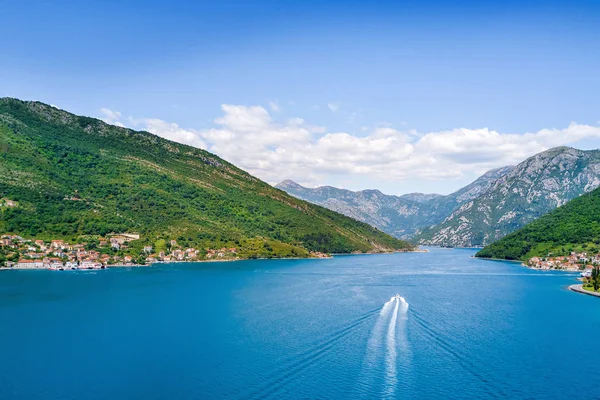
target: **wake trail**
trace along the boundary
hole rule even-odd
[[[291,380],[302,371],[326,355],[329,350],[339,341],[356,329],[380,310],[374,309],[364,314],[342,329],[335,332],[325,341],[313,346],[310,350],[303,352],[284,362],[284,367],[279,368],[265,379],[267,382],[256,389],[251,393],[242,397],[247,398],[266,398],[276,393]]]
[[[367,349],[363,363],[363,366],[353,393],[360,398],[371,398],[375,397],[394,398],[398,389],[398,358],[400,351],[406,357],[409,352],[405,328],[405,321],[407,317],[408,304],[404,298],[396,295],[382,306],[379,317],[372,330],[367,345]],[[384,378],[378,395],[373,390],[375,381]],[[379,376],[380,372],[383,372],[383,377]],[[398,338],[399,334],[403,337]],[[400,347],[398,342],[400,338]]]
[[[386,348],[387,350],[385,367],[386,365],[385,377],[384,398],[392,398],[396,390],[397,380],[396,360],[397,356],[396,345],[396,328],[399,306],[400,300],[396,298],[394,310],[391,317],[387,333]]]
[[[383,339],[383,331],[384,325],[388,318],[390,312],[396,300],[395,297],[393,297],[383,305],[379,313],[379,316],[372,331],[367,344],[367,352],[363,363],[363,367],[357,383],[357,390],[364,393],[365,389],[370,388],[373,376],[369,374],[376,366],[378,353]]]
[[[469,359],[469,358],[461,354],[452,347],[440,334],[429,327],[427,321],[422,318],[419,313],[413,310],[414,319],[427,335],[444,350],[455,358],[461,367],[466,371],[478,379],[482,384],[483,390],[487,392],[491,397],[498,398],[499,394],[491,390],[490,391],[490,386],[495,386],[493,382],[487,379],[480,373],[478,369]],[[503,397],[504,395],[500,389],[496,387],[496,389]]]

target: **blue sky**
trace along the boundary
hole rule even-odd
[[[240,1],[198,2],[116,1],[56,2],[6,1],[0,3],[0,32],[4,40],[0,57],[0,95],[44,101],[79,114],[90,115],[207,148],[270,182],[290,178],[309,185],[328,184],[356,189],[378,188],[387,193],[418,191],[447,193],[467,183],[487,168],[513,163],[546,148],[564,144],[582,148],[600,148],[596,127],[600,126],[600,73],[600,1],[513,2],[419,1],[404,2]]]

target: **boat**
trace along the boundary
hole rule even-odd
[[[396,300],[400,300],[401,298],[402,297],[398,294],[396,294],[395,297]]]
[[[592,271],[590,270],[586,270],[582,272],[581,271],[580,276],[585,278],[589,278],[591,277],[591,273]]]

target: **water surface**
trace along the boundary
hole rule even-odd
[[[454,249],[420,253],[338,257],[320,260],[263,260],[228,263],[160,264],[153,267],[88,272],[78,271],[0,271],[0,399],[256,399],[353,399],[394,398],[398,399],[471,398],[539,399],[600,398],[600,372],[593,343],[600,335],[600,299],[569,292],[565,287],[575,282],[575,274],[532,271],[513,263],[485,261],[470,258],[474,251]],[[391,299],[397,292],[403,299]]]

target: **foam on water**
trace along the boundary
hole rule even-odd
[[[396,326],[400,300],[395,298],[394,304],[395,304],[388,327],[386,342],[386,358],[385,367],[386,365],[385,376],[384,398],[393,398],[395,393],[397,381],[396,360],[397,356],[396,347]]]
[[[397,369],[398,350],[402,351],[406,346],[406,338],[398,338],[397,335],[399,331],[405,336],[404,324],[407,314],[408,304],[404,298],[399,296],[394,296],[383,305],[379,313],[379,317],[372,330],[367,345],[367,349],[361,374],[358,381],[358,392],[364,397],[372,397],[373,383],[378,377],[374,376],[372,371],[378,371],[377,364],[383,363],[385,369],[383,387],[383,397],[388,398],[395,397],[398,382]],[[397,330],[398,324],[402,324],[402,329]],[[399,350],[398,343],[399,339],[402,345]],[[383,330],[387,324],[387,330]]]

